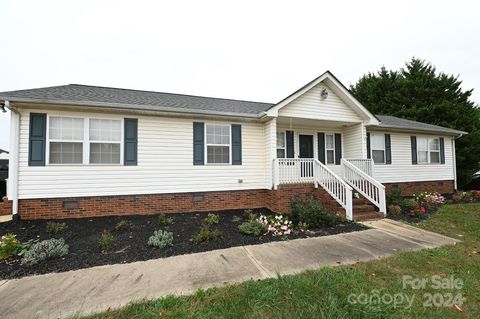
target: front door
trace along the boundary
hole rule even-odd
[[[305,135],[299,134],[299,158],[314,159],[313,146],[313,135]],[[301,177],[313,177],[313,161],[311,162],[301,162],[300,168],[301,170]]]

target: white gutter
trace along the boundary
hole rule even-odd
[[[10,156],[9,160],[8,187],[8,198],[12,200],[12,216],[13,220],[18,220],[18,193],[19,159],[19,149],[20,127],[20,114],[15,107],[10,105],[10,101],[6,100],[5,103],[5,107],[11,111],[10,132]]]

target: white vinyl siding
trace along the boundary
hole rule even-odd
[[[313,119],[321,120],[353,122],[361,122],[362,120],[358,114],[351,108],[331,90],[325,85],[325,84],[321,83],[308,91],[279,110],[279,116]],[[322,87],[328,89],[328,97],[324,99],[321,98],[320,93]]]
[[[361,123],[344,128],[342,136],[343,140],[343,145],[342,143],[343,151],[343,157],[347,159],[359,159],[366,158],[366,131],[364,125]]]
[[[382,183],[408,182],[436,180],[454,180],[453,154],[452,149],[452,138],[444,136],[445,161],[445,165],[420,164],[412,165],[411,144],[411,133],[389,132],[382,132],[382,134],[387,133],[391,134],[392,161],[392,165],[375,165],[374,170],[374,177]],[[438,136],[428,136],[435,139]],[[417,152],[418,150],[418,136],[417,138]],[[370,132],[372,134],[378,132]],[[418,152],[417,157],[418,160]]]
[[[19,195],[21,199],[30,198],[43,198],[143,194],[221,191],[249,189],[265,189],[271,187],[271,171],[267,173],[265,157],[266,149],[264,127],[263,123],[242,122],[242,165],[213,165],[193,166],[193,125],[194,119],[147,116],[135,116],[138,120],[138,166],[110,165],[66,165],[28,166],[28,154],[29,110],[21,109],[19,176]],[[70,112],[44,109],[44,112],[52,116],[91,117],[92,113],[82,112]],[[102,118],[122,120],[133,115],[99,114],[91,118]],[[232,123],[218,122],[218,124],[229,125]],[[218,121],[208,121],[214,124]]]

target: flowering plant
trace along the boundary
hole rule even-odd
[[[260,217],[256,220],[260,223],[267,226],[267,233],[271,233],[273,236],[277,236],[288,235],[292,233],[292,222],[288,220],[287,216],[280,215],[270,216],[260,215]]]
[[[434,210],[445,203],[445,197],[440,194],[437,192],[423,192],[417,195],[414,194],[415,200],[421,208],[425,208],[425,210],[430,212]]]
[[[414,210],[413,211],[413,215],[417,217],[421,217],[425,215],[426,213],[426,208],[424,207],[420,207]]]

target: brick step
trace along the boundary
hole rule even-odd
[[[372,211],[376,211],[376,209],[374,205],[370,204],[366,204],[364,205],[353,205],[353,211],[354,213],[359,212],[365,212]]]
[[[363,204],[370,204],[370,201],[366,200],[368,199],[362,198],[353,198],[353,202],[352,200],[353,205],[360,204],[360,205]]]
[[[354,212],[353,215],[353,220],[356,221],[361,221],[374,220],[383,219],[384,217],[385,216],[381,213],[376,211],[368,211],[364,212]]]

